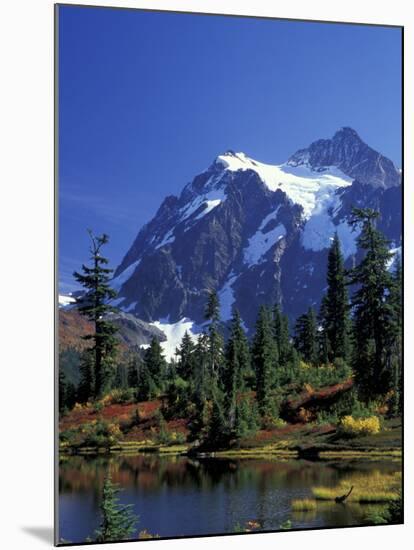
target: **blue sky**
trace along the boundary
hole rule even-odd
[[[87,260],[88,238],[86,228],[111,235],[106,251],[113,268],[119,263],[142,225],[152,217],[166,195],[179,193],[185,184],[210,165],[217,155],[229,149],[243,151],[262,162],[281,163],[297,150],[320,138],[329,138],[341,126],[352,126],[367,143],[401,166],[401,30],[393,28],[273,20],[62,6],[59,10],[59,276],[62,292],[74,287],[71,272]]]

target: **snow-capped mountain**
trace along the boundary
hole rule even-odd
[[[381,212],[380,226],[396,249],[401,243],[401,174],[391,161],[367,146],[353,129],[343,127],[330,139],[319,140],[291,156],[286,163],[279,165],[264,164],[241,153],[229,151],[218,156],[210,167],[185,186],[179,197],[169,196],[164,200],[154,218],[140,230],[134,242],[116,271],[113,284],[120,294],[115,303],[122,309],[160,327],[167,326],[171,332],[183,332],[180,328],[202,323],[204,306],[208,289],[214,288],[220,293],[223,321],[230,318],[233,307],[237,307],[247,328],[253,327],[259,304],[279,302],[292,321],[311,305],[318,307],[325,286],[327,251],[334,233],[338,232],[347,264],[351,265],[357,253],[356,242],[358,232],[353,232],[347,222],[352,206],[375,208]]]

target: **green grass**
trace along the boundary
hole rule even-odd
[[[356,459],[360,458],[377,460],[383,458],[400,460],[402,456],[402,452],[401,449],[372,449],[368,450],[360,449],[354,449],[348,450],[342,449],[344,450],[330,450],[322,451],[318,454],[320,458],[329,459]]]
[[[292,511],[295,512],[305,512],[312,511],[316,510],[316,501],[313,499],[295,499],[297,500],[292,500],[291,505]]]
[[[312,489],[313,496],[317,500],[334,501],[335,498],[347,493],[352,485],[354,489],[345,502],[356,502],[361,504],[386,503],[392,502],[398,500],[401,487],[401,473],[389,474],[383,474],[377,471],[370,475],[366,476],[358,475],[352,476],[347,479],[342,481],[337,487],[316,487]]]
[[[188,445],[182,444],[175,444],[177,445],[161,446],[159,447],[158,452],[162,454],[180,454],[185,453],[188,449]]]
[[[268,444],[263,446],[244,448],[238,448],[215,452],[214,456],[220,457],[237,458],[268,458],[272,457],[283,458],[297,458],[297,451],[288,449],[287,450],[285,442],[279,442],[275,444]]]

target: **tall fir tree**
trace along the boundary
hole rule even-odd
[[[140,360],[137,354],[133,354],[130,358],[129,361],[127,375],[128,386],[131,388],[138,388],[139,376]]]
[[[76,401],[76,389],[72,382],[69,381],[62,368],[59,368],[59,376],[58,385],[59,393],[58,397],[59,411],[61,413],[72,408]]]
[[[218,296],[216,290],[211,290],[208,295],[208,298],[205,310],[205,319],[209,321],[208,332],[209,367],[210,373],[218,379],[224,366],[224,343],[222,335],[220,331],[220,305]]]
[[[125,362],[121,362],[116,365],[115,373],[115,377],[112,385],[116,388],[121,389],[126,389],[129,387],[128,380],[128,371],[129,367]]]
[[[207,428],[207,440],[208,444],[214,446],[214,448],[221,447],[227,443],[229,435],[228,428],[225,417],[223,402],[223,395],[217,384],[215,378],[212,387],[211,406],[211,410]]]
[[[292,348],[289,337],[289,321],[287,316],[283,314],[278,304],[274,307],[273,314],[273,324],[274,334],[278,351],[279,361],[280,366],[284,366],[292,360]]]
[[[259,419],[260,421],[257,404],[253,399],[246,395],[242,395],[237,401],[236,408],[236,414],[234,431],[234,435],[239,439],[255,433],[259,427]]]
[[[191,409],[191,402],[190,383],[180,377],[174,377],[169,382],[165,391],[165,398],[163,402],[163,413],[166,418],[188,418],[188,414]]]
[[[188,331],[186,331],[183,337],[180,345],[177,349],[178,362],[176,370],[178,375],[185,380],[190,381],[194,375],[195,353],[195,349],[196,347]]]
[[[84,403],[88,401],[94,394],[95,387],[94,364],[94,350],[89,348],[83,351],[81,356],[79,369],[80,371],[80,378],[77,390],[77,399],[80,403]]]
[[[66,406],[66,400],[67,382],[66,377],[64,371],[60,367],[59,371],[58,388],[58,400],[59,412],[63,412]]]
[[[159,392],[159,388],[153,379],[145,362],[139,364],[138,372],[138,376],[136,396],[138,400],[142,401],[146,401],[154,398]]]
[[[220,304],[217,292],[214,290],[210,290],[208,293],[207,303],[205,309],[205,319],[210,321],[210,322],[218,324],[220,320]]]
[[[324,327],[325,311],[325,301],[326,295],[322,300],[319,316],[319,326],[320,328],[317,333],[317,334],[318,363],[327,365],[331,360],[331,349],[327,332]]]
[[[133,505],[126,505],[120,504],[119,494],[121,489],[112,482],[109,472],[105,479],[100,507],[101,515],[101,523],[96,533],[96,542],[108,542],[113,541],[115,542],[130,539],[134,533],[138,522],[138,518],[133,511]]]
[[[252,348],[252,358],[256,376],[256,393],[260,416],[264,417],[271,416],[275,413],[271,394],[272,386],[277,382],[278,360],[278,353],[272,329],[272,324],[270,312],[265,306],[260,306]]]
[[[151,341],[150,345],[146,350],[144,356],[144,367],[148,372],[156,386],[160,389],[162,388],[163,384],[166,380],[167,372],[167,366],[166,361],[163,354],[162,348],[157,338],[153,337]]]
[[[208,420],[208,400],[211,396],[211,391],[213,384],[213,377],[210,372],[208,367],[209,363],[209,349],[208,334],[202,333],[198,338],[194,353],[195,354],[194,369],[194,375],[191,384],[192,400],[194,404],[194,413],[192,418],[191,427],[192,438],[201,438],[207,428]]]
[[[354,314],[354,339],[353,366],[361,396],[366,400],[388,392],[391,374],[387,368],[387,345],[389,332],[392,328],[393,307],[388,298],[393,283],[388,268],[392,255],[389,250],[389,243],[377,228],[376,223],[380,213],[371,209],[354,209],[351,225],[360,227],[361,231],[357,239],[358,246],[364,253],[363,260],[350,271],[349,283],[356,286],[351,302]]]
[[[403,364],[402,349],[403,327],[403,315],[402,292],[403,287],[401,263],[399,257],[394,259],[394,270],[392,276],[392,283],[388,297],[388,301],[392,312],[390,327],[388,334],[388,341],[386,347],[386,354],[387,369],[390,373],[390,388],[393,392],[393,396],[391,400],[391,413],[394,415],[402,414],[403,406]]]
[[[320,316],[322,329],[321,339],[324,358],[331,362],[336,358],[340,358],[346,361],[349,359],[350,349],[350,333],[349,300],[345,267],[339,238],[337,233],[335,233],[328,255],[327,280],[327,292],[323,299]]]
[[[230,431],[234,430],[236,418],[237,394],[245,389],[245,379],[250,370],[250,359],[249,344],[243,329],[239,312],[236,310],[233,314],[231,325],[230,334],[225,349],[225,355],[226,365],[223,371],[222,382],[225,398],[225,407],[226,419]]]
[[[208,334],[202,333],[198,338],[194,353],[195,353],[194,387],[194,391],[198,401],[198,399],[204,400],[208,398],[211,385],[211,374],[208,367],[209,361],[209,347]]]
[[[297,320],[295,328],[295,344],[304,361],[313,365],[318,364],[318,343],[317,320],[315,311],[311,306],[306,313],[300,316]]]
[[[85,289],[85,295],[78,301],[80,313],[87,317],[94,325],[94,333],[83,338],[93,340],[94,368],[94,387],[93,396],[99,399],[109,386],[117,348],[116,327],[105,316],[114,309],[107,302],[115,297],[117,293],[110,287],[110,276],[113,271],[107,267],[108,259],[101,255],[102,247],[107,244],[109,239],[107,235],[96,236],[89,230],[91,242],[90,250],[92,266],[82,265],[82,273],[74,272],[74,277]]]

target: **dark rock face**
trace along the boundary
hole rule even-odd
[[[230,151],[218,158],[208,170],[197,176],[183,190],[179,197],[167,197],[152,220],[143,227],[115,273],[114,283],[119,287],[120,307],[146,321],[166,319],[172,324],[186,316],[201,325],[208,290],[214,288],[219,292],[224,320],[230,319],[232,306],[238,309],[247,328],[252,330],[260,304],[280,303],[292,322],[311,305],[318,307],[326,284],[326,268],[329,237],[324,245],[310,246],[303,239],[313,214],[305,214],[304,204],[279,183],[277,174],[270,186],[257,163],[251,159],[243,165],[245,157]],[[330,140],[320,140],[292,156],[286,165],[290,171],[305,165],[310,177],[301,179],[300,192],[305,196],[314,184],[314,178],[322,177],[333,166],[342,173],[344,180],[337,188],[330,186],[323,188],[329,195],[329,205],[324,207],[325,193],[315,193],[314,212],[325,208],[323,222],[316,232],[330,234],[339,228],[339,236],[348,242],[347,265],[351,266],[357,254],[353,236],[346,227],[353,206],[376,208],[381,213],[380,228],[392,242],[390,246],[399,247],[401,240],[401,213],[402,203],[400,174],[390,161],[366,145],[352,129],[344,128]],[[231,163],[241,160],[243,168],[230,168]],[[282,179],[287,175],[279,171],[280,167],[274,167]]]
[[[317,170],[322,170],[326,167],[332,166],[336,167],[351,178],[372,186],[387,188],[401,184],[401,176],[399,172],[391,161],[365,144],[353,129],[345,127],[336,132],[332,139],[322,139],[314,142],[306,149],[301,149],[289,159],[288,164],[295,166],[306,164]]]
[[[391,241],[391,245],[395,247],[400,245],[402,233],[402,189],[401,185],[391,187],[387,189],[374,187],[369,185],[365,185],[358,181],[354,181],[351,186],[343,190],[341,197],[342,206],[334,219],[338,220],[342,217],[350,218],[352,207],[369,207],[380,212],[381,215],[377,226],[387,237]]]
[[[169,317],[171,321],[186,316],[201,322],[208,289],[220,289],[233,269],[242,270],[242,248],[263,218],[278,207],[282,206],[280,215],[289,226],[295,227],[295,215],[299,217],[301,209],[292,207],[282,192],[271,193],[264,185],[256,173],[248,171],[238,174],[229,173],[224,176],[227,198],[211,212],[192,225],[192,221],[203,211],[202,205],[184,222],[179,223],[179,207],[187,204],[180,200],[177,204],[177,209],[166,225],[162,206],[157,215],[162,221],[163,231],[157,227],[160,237],[174,225],[174,241],[143,253],[147,248],[148,236],[153,234],[144,227],[123,263],[135,261],[137,252],[143,257],[135,273],[122,287],[121,295],[126,297],[123,307],[135,301],[139,304],[135,312],[144,319],[149,320]],[[243,276],[237,284],[243,301],[243,294],[251,306],[250,292],[262,292],[266,294],[271,290],[275,300],[279,295],[277,281],[258,281],[255,290],[250,283],[256,278],[254,272]],[[200,179],[195,178],[196,197],[200,191]],[[151,221],[150,226],[158,226]]]

